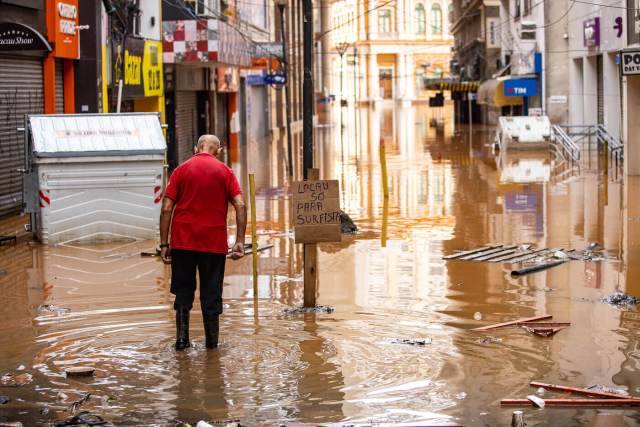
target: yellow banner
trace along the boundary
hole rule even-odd
[[[146,97],[163,95],[162,49],[162,44],[160,41],[144,40],[144,51],[142,67],[144,87],[144,96]]]

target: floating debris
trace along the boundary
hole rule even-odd
[[[88,401],[90,399],[91,395],[90,393],[86,393],[79,399],[75,401],[70,404],[68,409],[72,414],[76,412],[80,407],[82,405]]]
[[[393,344],[403,344],[417,346],[424,346],[432,343],[432,339],[430,338],[427,338],[423,339],[394,339],[390,342]]]
[[[478,321],[482,320],[482,314],[479,312],[475,312],[473,316],[474,320]]]
[[[607,304],[618,306],[627,306],[639,304],[640,300],[639,299],[631,295],[626,294],[621,292],[614,292],[614,293],[606,297],[601,298],[600,301]]]
[[[11,400],[8,396],[0,395],[0,405],[3,404],[5,404],[11,401]]]
[[[489,336],[477,340],[478,343],[483,344],[491,344],[498,343],[502,342],[502,339],[500,338]]]
[[[294,315],[314,313],[332,313],[336,310],[330,306],[317,306],[315,307],[302,307],[288,308],[284,310],[284,313],[288,315]]]
[[[40,410],[40,414],[45,416],[49,414],[50,413],[50,409],[49,406],[45,405]]]
[[[467,397],[467,393],[465,392],[460,392],[455,395],[455,398],[458,400],[463,400]]]
[[[358,228],[348,214],[341,210],[340,210],[341,232],[343,234],[352,234],[357,232]]]
[[[526,399],[533,403],[536,407],[541,408],[541,409],[545,407],[545,401],[539,397],[535,395],[529,395]]]
[[[0,422],[0,427],[23,427],[23,424],[20,422]]]
[[[91,413],[87,411],[83,411],[75,416],[67,420],[55,422],[55,427],[82,426],[102,426],[108,424],[105,420],[99,416]]]
[[[25,373],[15,376],[10,373],[8,373],[0,377],[0,384],[4,386],[12,386],[16,387],[23,386],[32,382],[34,377],[29,373]]]
[[[524,419],[524,412],[522,411],[514,411],[512,414],[512,418],[511,427],[525,427],[526,425]]]
[[[22,371],[26,369],[25,365],[20,365],[15,369],[18,371]]]
[[[553,253],[553,258],[565,260],[569,258],[569,257],[564,251],[560,250],[557,251]]]
[[[630,396],[628,392],[627,391],[623,389],[605,386],[603,385],[595,384],[588,387],[587,386],[587,390],[590,390],[601,393],[606,393],[618,395],[623,396]]]
[[[91,376],[95,373],[95,368],[90,366],[77,366],[75,367],[71,367],[65,368],[65,372],[67,376]]]
[[[536,392],[537,395],[543,397],[545,393],[545,389],[543,387],[539,387]]]
[[[49,313],[54,313],[59,316],[69,313],[71,310],[67,308],[58,307],[52,304],[43,304],[38,307],[38,312],[42,314]]]

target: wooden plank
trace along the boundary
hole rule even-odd
[[[515,253],[518,249],[507,249],[496,253],[483,256],[479,258],[474,259],[474,261],[481,262],[485,261],[489,261],[495,258],[507,255],[511,255]]]
[[[442,259],[445,260],[455,259],[468,255],[473,254],[491,249],[502,247],[502,245],[495,245],[493,246],[485,246],[480,248],[472,249],[474,250],[463,251],[455,254],[451,254],[443,257]]]
[[[551,319],[553,315],[540,315],[542,316],[537,316],[529,318],[519,319],[507,322],[489,325],[472,329],[472,331],[483,331],[488,330],[495,329],[508,326],[513,326],[528,322]]]
[[[528,256],[535,255],[537,256],[547,251],[549,251],[549,249],[538,249],[540,250],[521,252],[523,253],[517,253],[513,255],[510,255],[496,259],[492,259],[491,262],[513,262],[510,260],[516,260],[522,257],[526,257]],[[515,262],[517,261],[512,261]]]
[[[519,277],[525,275],[543,271],[563,264],[569,260],[566,259],[560,260],[552,261],[545,263],[511,271],[511,276]]]
[[[611,407],[634,406],[640,406],[640,399],[619,399],[544,399],[545,406],[568,407],[574,406],[593,407]],[[502,406],[532,406],[533,404],[529,399],[504,399],[500,402]]]
[[[522,258],[519,257],[508,260],[509,263],[514,263],[525,262],[547,254],[550,253],[554,252],[558,250],[561,250],[561,248],[554,248],[552,249],[544,249],[540,251],[537,251],[529,255]]]
[[[548,390],[573,393],[593,397],[598,397],[615,399],[619,399],[623,398],[635,400],[640,400],[640,397],[632,396],[626,396],[613,393],[604,392],[593,390],[588,389],[571,387],[547,383],[537,381],[533,381],[529,383],[531,387],[541,387]]]
[[[475,260],[486,255],[494,254],[503,251],[503,250],[512,249],[516,247],[516,245],[511,245],[509,246],[502,246],[502,247],[489,250],[475,254],[469,255],[459,259],[463,260]]]
[[[317,243],[304,243],[304,277],[303,300],[303,307],[316,307],[317,283]],[[308,170],[308,180],[319,180],[319,169],[312,168]]]

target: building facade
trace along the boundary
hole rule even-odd
[[[78,0],[8,0],[0,3],[0,80],[0,114],[3,118],[0,123],[0,178],[3,183],[0,187],[0,217],[18,211],[23,207],[21,169],[25,168],[25,145],[24,133],[17,130],[24,127],[25,114],[60,113],[75,113],[75,67],[80,54],[78,46]]]
[[[347,100],[352,97],[362,102],[393,101],[410,102],[428,99],[428,91],[424,89],[423,81],[425,77],[444,77],[449,75],[451,51],[453,37],[449,31],[452,2],[445,0],[401,0],[387,1],[343,0],[333,3],[331,21],[332,50],[322,54],[331,55],[332,61],[331,91],[337,94],[341,86],[343,95]]]

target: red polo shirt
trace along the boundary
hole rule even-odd
[[[170,244],[171,248],[204,252],[226,254],[228,250],[227,235],[227,220],[228,204],[233,198],[241,193],[239,184],[231,169],[208,153],[198,153],[175,169],[166,188],[165,195],[175,202],[175,206],[172,219]]]

